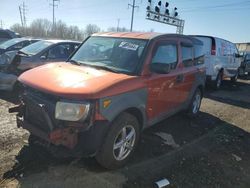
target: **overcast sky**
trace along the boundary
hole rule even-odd
[[[169,0],[170,8],[178,7],[180,18],[185,20],[184,34],[201,34],[218,36],[234,42],[250,42],[250,0],[212,0],[208,1],[202,0]],[[60,19],[70,25],[76,25],[83,29],[88,23],[95,24],[104,29],[117,26],[118,19],[120,19],[120,26],[123,27],[130,28],[131,8],[128,9],[128,3],[132,3],[132,0],[93,0],[89,1],[85,0],[59,0],[58,6],[55,10],[56,20]],[[169,33],[173,33],[177,30],[175,27],[149,21],[145,19],[145,12],[148,0],[136,0],[136,4],[140,7],[135,10],[134,30],[147,31],[153,28],[155,32]],[[0,23],[2,19],[5,28],[7,28],[15,23],[21,23],[18,7],[23,1],[23,0],[0,0]],[[46,18],[52,20],[52,7],[48,4],[52,3],[52,0],[24,0],[26,5],[28,10],[26,16],[27,16],[28,24],[33,20],[37,18]],[[167,1],[163,0],[164,4]]]

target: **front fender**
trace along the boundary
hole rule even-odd
[[[99,106],[100,114],[106,119],[111,122],[112,121],[122,112],[130,108],[134,108],[138,109],[141,113],[143,117],[143,121],[145,124],[146,120],[146,106],[148,93],[146,88],[142,88],[137,90],[131,91],[117,95],[103,98],[102,97],[99,101]],[[106,108],[104,105],[104,101],[109,101],[110,99],[110,103]]]

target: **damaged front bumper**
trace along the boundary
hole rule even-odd
[[[21,127],[29,131],[31,135],[35,136],[39,138],[39,140],[43,141],[42,145],[46,145],[43,143],[46,142],[48,147],[49,146],[53,147],[58,146],[63,146],[73,155],[75,151],[80,151],[83,156],[93,156],[98,150],[103,142],[105,136],[107,132],[109,126],[109,122],[104,120],[100,121],[95,121],[93,125],[87,129],[75,124],[76,123],[68,122],[68,126],[54,126],[53,121],[45,110],[40,110],[44,112],[42,116],[46,117],[47,124],[45,126],[49,127],[48,131],[43,130],[35,124],[31,122],[26,117],[26,111],[27,113],[26,105],[23,103],[18,106],[9,109],[9,113],[17,113],[16,117],[17,121],[17,127]],[[49,126],[50,123],[52,127]],[[39,106],[42,108],[42,105]]]

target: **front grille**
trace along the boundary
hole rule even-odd
[[[25,120],[27,121],[41,130],[45,132],[49,132],[59,125],[59,120],[56,120],[54,114],[56,102],[56,97],[50,96],[39,91],[33,90],[27,89],[29,90],[25,90],[23,97],[23,101],[25,105],[26,108],[25,113]]]

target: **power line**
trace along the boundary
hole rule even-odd
[[[246,6],[248,2],[249,4],[250,2],[249,0],[245,0],[247,1],[243,1],[235,3],[230,3],[218,5],[209,6],[205,6],[195,7],[185,9],[184,8],[182,12],[187,12],[198,11],[196,10],[200,11],[200,10],[202,11],[210,9],[214,9],[212,10],[220,8],[232,7],[243,6],[241,5]]]
[[[49,5],[52,6],[53,10],[53,29],[55,25],[55,7],[58,7],[58,5],[56,5],[56,2],[60,2],[60,0],[52,0],[52,4]]]
[[[133,0],[133,4],[128,4],[128,7],[132,7],[132,11],[131,22],[130,32],[134,31],[133,30],[134,14],[134,10],[135,8],[139,8],[139,6],[135,5],[135,0]]]

